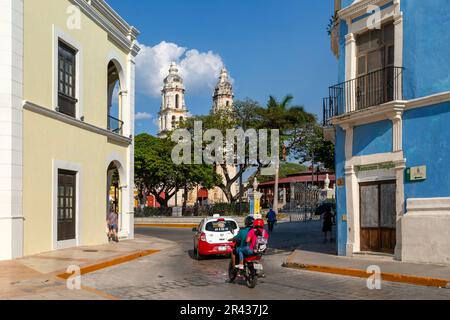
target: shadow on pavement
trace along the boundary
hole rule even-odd
[[[282,251],[291,252],[297,249],[313,252],[329,254],[336,254],[336,243],[334,239],[336,239],[335,229],[333,227],[332,242],[324,243],[324,236],[322,232],[322,221],[308,221],[306,222],[292,222],[280,223],[275,226],[274,232],[270,233],[269,244],[270,249],[268,253],[270,255],[274,250],[276,254]]]

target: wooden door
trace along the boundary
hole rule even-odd
[[[396,242],[396,185],[395,181],[385,181],[387,182],[365,183],[360,185],[360,218],[361,230],[360,234],[361,246],[361,251],[381,252],[390,253],[394,253]]]
[[[59,170],[58,173],[58,230],[58,241],[63,241],[76,239],[76,172],[67,171],[63,170]]]

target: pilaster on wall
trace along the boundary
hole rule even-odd
[[[406,160],[404,159],[399,161],[394,162],[395,166],[396,178],[396,185],[397,183],[396,192],[396,238],[395,257],[398,261],[402,259],[402,221],[405,211],[404,183],[404,172],[406,168]]]
[[[393,123],[393,152],[403,151],[402,134],[403,126],[402,117],[402,113],[398,113],[391,119]]]
[[[23,134],[22,130],[23,122],[22,108],[23,90],[23,0],[0,0],[0,260],[14,259],[23,255],[23,229],[22,196],[23,184],[22,180],[23,164]]]
[[[353,135],[354,129],[353,131],[353,126],[349,124],[345,124],[341,125],[341,127],[345,132],[346,133],[345,140],[345,157],[346,161],[348,161],[352,159],[353,155]]]
[[[354,58],[356,55],[356,39],[355,34],[351,33],[350,33],[345,36],[346,56],[346,81],[355,78],[356,72],[356,62]],[[351,20],[347,23],[351,25]]]
[[[360,223],[359,218],[359,206],[356,206],[355,203],[359,203],[359,196],[358,183],[355,168],[353,165],[345,167],[345,182],[347,190],[346,189],[347,209],[347,239],[346,252],[347,256],[352,256],[356,252],[360,252],[360,238],[359,227]]]
[[[135,104],[135,57],[131,52],[128,57],[127,66],[127,77],[128,89],[125,101],[126,105],[124,109],[126,111],[124,115],[125,123],[129,123],[125,128],[125,135],[132,137],[133,141],[131,145],[128,147],[127,166],[127,171],[126,184],[127,184],[123,190],[124,206],[125,210],[123,213],[123,225],[127,238],[132,239],[134,238],[134,136],[135,130],[134,126]]]

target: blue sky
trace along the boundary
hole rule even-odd
[[[175,0],[168,1],[156,0],[108,0],[107,2],[125,19],[141,31],[139,41],[145,48],[145,53],[138,64],[136,110],[140,115],[136,123],[136,133],[147,132],[153,134],[157,132],[156,120],[161,100],[155,87],[159,82],[155,70],[159,71],[169,57],[189,67],[186,98],[187,106],[192,114],[204,114],[209,112],[211,105],[212,87],[218,68],[215,64],[224,63],[233,78],[236,99],[251,98],[265,104],[270,94],[280,98],[291,93],[295,98],[295,104],[304,105],[307,110],[321,117],[322,111],[321,99],[327,94],[327,88],[336,82],[337,74],[337,62],[332,53],[326,27],[333,11],[333,1],[277,0]],[[161,53],[165,53],[163,61],[155,62],[155,56],[161,57]]]

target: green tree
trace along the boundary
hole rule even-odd
[[[220,177],[215,172],[212,166],[204,165],[178,165],[174,164],[171,157],[173,148],[175,145],[171,140],[157,138],[147,134],[142,134],[135,137],[135,184],[139,191],[139,194],[148,196],[153,195],[162,207],[168,207],[168,202],[177,194],[179,190],[184,190],[184,205],[186,201],[187,194],[196,186],[201,184],[206,187],[211,188],[220,183]]]
[[[291,144],[291,155],[302,163],[309,162],[313,165],[319,164],[325,169],[334,170],[334,145],[330,142],[325,140],[322,127],[316,122],[297,128]]]
[[[278,129],[280,132],[280,137],[281,143],[285,144],[293,138],[293,134],[298,126],[307,124],[315,121],[314,115],[307,113],[302,106],[289,106],[293,99],[293,96],[288,96],[279,102],[274,97],[270,97],[266,107],[262,107],[259,103],[249,99],[241,101],[236,101],[232,110],[224,110],[217,113],[204,116],[199,116],[191,118],[183,124],[184,128],[188,129],[192,134],[194,130],[194,122],[201,121],[203,125],[203,132],[209,129],[218,129],[226,138],[226,131],[233,128],[246,130],[253,129],[257,130],[262,129]],[[239,159],[235,158],[235,163],[243,163],[236,167],[227,166],[224,162],[215,164],[221,167],[223,174],[223,182],[218,185],[223,191],[229,202],[234,203],[239,199],[239,194],[232,194],[232,187],[247,173],[252,173],[258,177],[264,169],[271,165],[271,163],[264,163],[261,159],[257,159],[256,163],[252,163],[250,157],[250,144],[246,144],[245,150],[246,154],[245,159]],[[271,147],[269,143],[267,152],[270,154]],[[238,144],[242,144],[247,141],[237,141]],[[259,155],[259,149],[255,151]],[[279,154],[282,156],[282,149]],[[206,144],[202,147],[206,148]]]
[[[280,169],[279,178],[285,178],[289,176],[287,175],[297,174],[295,173],[303,172],[308,170],[307,166],[295,163],[286,162],[288,163],[283,163],[280,165]],[[275,177],[273,176],[261,176],[261,174],[258,178],[258,181],[262,183],[264,182],[273,181]]]

